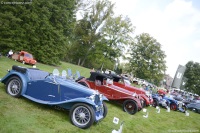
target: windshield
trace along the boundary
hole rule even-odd
[[[25,57],[32,58],[34,57],[30,54],[27,54],[26,52]]]
[[[113,80],[108,78],[107,77],[106,83],[109,84],[113,84]]]
[[[130,85],[131,85],[130,81],[126,79],[124,79],[124,83]]]

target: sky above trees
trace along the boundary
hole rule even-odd
[[[115,3],[116,3],[114,11],[115,11],[115,14],[120,14],[127,15],[131,19],[132,23],[136,28],[134,36],[143,33],[148,33],[152,36],[158,40],[162,46],[163,51],[165,51],[166,56],[167,68],[168,66],[166,73],[173,77],[179,64],[184,65],[189,61],[200,62],[199,54],[200,44],[200,40],[199,36],[200,32],[200,1],[198,0],[139,0],[110,0]]]

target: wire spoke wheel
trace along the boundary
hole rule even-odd
[[[75,104],[70,111],[70,118],[72,119],[70,119],[72,123],[73,124],[78,127],[81,128],[85,129],[86,128],[90,127],[94,122],[94,111],[89,105],[81,103],[77,104]]]
[[[15,77],[12,77],[8,80],[7,85],[7,93],[12,96],[15,97],[19,97],[21,95],[22,87],[22,83],[20,79],[18,77],[14,76]]]
[[[138,111],[138,107],[135,101],[131,100],[126,100],[123,104],[123,110],[128,113],[133,115],[134,114]]]

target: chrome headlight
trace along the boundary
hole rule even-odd
[[[103,99],[103,94],[99,94],[100,101],[104,100]]]
[[[151,97],[151,93],[149,91],[145,91],[146,96]]]
[[[132,94],[133,98],[134,97],[138,95],[135,93]]]
[[[89,99],[94,102],[95,100],[95,95],[94,94],[89,97],[86,97]]]
[[[95,91],[91,96],[85,98],[92,100],[90,101],[92,101],[96,104],[100,104],[98,103],[101,102],[103,98],[103,95],[99,93],[97,92],[99,91]]]

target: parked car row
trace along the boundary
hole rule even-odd
[[[69,114],[71,123],[76,126],[83,129],[88,128],[95,122],[99,122],[101,120],[106,117],[108,110],[105,101],[114,101],[122,105],[122,110],[132,115],[136,113],[145,107],[149,105],[158,106],[162,106],[166,108],[168,106],[173,110],[178,110],[184,113],[187,107],[184,103],[168,97],[159,95],[160,94],[153,95],[148,91],[143,90],[132,86],[127,78],[122,76],[119,76],[113,73],[90,72],[90,77],[86,78],[81,76],[80,75],[78,79],[66,78],[66,71],[63,71],[61,76],[59,76],[59,72],[56,68],[52,74],[35,68],[27,68],[14,65],[12,68],[0,81],[6,85],[6,90],[8,94],[14,97],[18,97],[22,96],[37,103],[44,104],[52,106],[56,106],[70,111]],[[198,111],[198,107],[194,109]]]
[[[172,110],[177,111],[177,110],[184,113],[185,112],[187,108],[186,103],[185,105],[182,101],[178,101],[176,100],[172,98],[174,97],[164,95],[156,94],[151,95],[153,96],[154,102],[153,106],[160,106],[166,108],[168,107]]]

